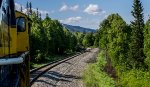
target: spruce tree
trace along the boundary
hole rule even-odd
[[[38,7],[36,13],[36,14],[39,19],[39,12]]]
[[[27,1],[26,6],[27,14],[29,17],[29,3]]]
[[[149,18],[145,25],[144,34],[144,53],[146,57],[145,62],[147,64],[150,70],[150,42],[149,44],[150,40],[150,16]]]
[[[29,6],[29,14],[32,15],[32,3],[30,1]]]
[[[133,7],[133,11],[131,12],[134,18],[134,21],[131,22],[132,32],[131,40],[132,40],[130,44],[130,51],[129,55],[130,59],[129,61],[131,61],[131,65],[132,63],[134,67],[138,67],[144,64],[144,54],[143,50],[144,46],[144,37],[143,33],[144,27],[144,19],[143,12],[143,8],[142,4],[140,0],[134,0],[133,6],[131,7]]]
[[[42,20],[42,16],[40,12],[39,15],[40,20]]]
[[[22,4],[20,10],[22,13],[23,11]]]

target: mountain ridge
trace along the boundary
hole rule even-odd
[[[82,32],[87,33],[91,33],[89,32],[95,33],[97,31],[95,29],[87,28],[86,28],[79,26],[75,26],[66,24],[62,24],[65,28],[72,32],[80,32],[84,33]]]

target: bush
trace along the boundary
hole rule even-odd
[[[104,53],[102,52],[101,52],[98,57],[97,62],[93,64],[89,64],[88,68],[86,69],[84,73],[83,80],[87,87],[115,87],[115,82],[112,78],[107,75],[107,73],[103,72],[103,69],[106,63],[106,61],[104,57]]]
[[[120,75],[119,78],[120,76],[119,83],[122,87],[150,87],[150,82],[149,84],[150,78],[150,73],[146,71],[139,70],[135,69],[133,69],[122,73],[121,77]]]
[[[38,50],[39,51],[36,51],[37,54],[34,61],[37,63],[42,62],[44,62],[46,59],[46,54],[43,53]]]

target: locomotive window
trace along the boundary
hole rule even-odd
[[[0,8],[1,6],[2,0],[0,0]]]
[[[18,18],[16,19],[17,25],[17,32],[24,32],[26,29],[25,25],[26,26],[25,18]]]
[[[10,16],[9,9],[10,11],[9,6],[9,0],[3,0],[2,5],[2,9],[1,7],[2,11],[2,19],[4,23],[8,24],[10,20],[10,18],[8,21],[8,16]]]

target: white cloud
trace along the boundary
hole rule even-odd
[[[60,12],[69,10],[73,11],[77,11],[79,9],[79,5],[69,6],[65,4],[59,9]]]
[[[79,16],[75,17],[70,17],[64,20],[60,20],[60,22],[69,24],[70,23],[74,23],[78,22],[83,18]]]
[[[69,8],[74,11],[78,10],[79,6],[80,5],[76,5],[74,6]]]
[[[20,11],[21,9],[21,5],[17,3],[15,3],[15,9]],[[25,9],[24,5],[23,7],[22,5],[22,9]]]
[[[16,10],[20,11],[21,9],[21,5],[17,3],[15,3],[15,6]],[[40,10],[38,10],[40,14],[41,13],[43,15],[47,14],[48,13],[50,12],[43,10],[38,9]],[[23,6],[22,7],[23,13],[27,13],[27,9]],[[31,9],[36,12],[37,10],[34,8]]]
[[[106,18],[109,16],[109,15],[108,14],[103,17]]]
[[[68,10],[68,6],[64,4],[60,9],[59,11],[64,11]]]
[[[99,8],[100,7],[96,4],[89,4],[89,6],[83,11],[89,14],[96,15],[100,15],[106,13],[106,12]]]
[[[79,17],[71,17],[66,20],[70,23],[78,22],[83,18]]]
[[[50,13],[48,11],[42,10],[39,9],[38,11],[40,12],[38,13],[45,14]],[[31,9],[35,12],[38,10],[34,8],[33,8]],[[26,8],[25,10],[27,11]]]

